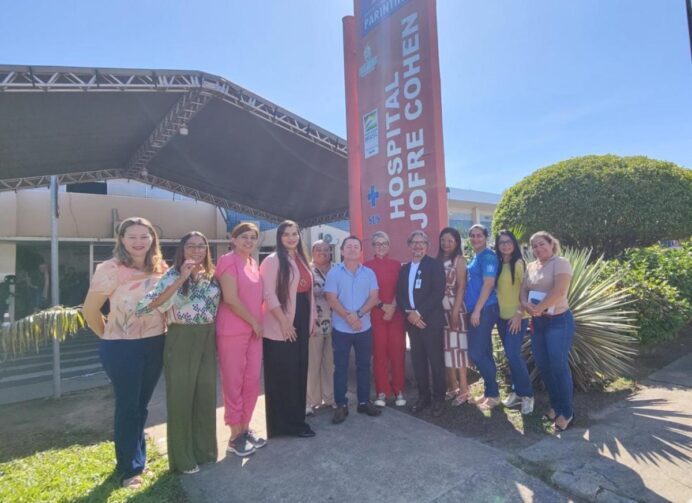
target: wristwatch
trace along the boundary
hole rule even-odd
[[[384,302],[379,302],[377,305],[378,308],[381,309],[383,308],[384,304]]]
[[[359,319],[363,318],[364,314],[364,313],[361,312],[359,308],[356,312],[356,314]]]

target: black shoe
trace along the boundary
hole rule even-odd
[[[337,424],[343,423],[349,413],[347,405],[337,405],[333,416],[332,423]]]
[[[370,402],[365,402],[367,403],[359,404],[357,408],[357,412],[360,413],[366,414],[369,416],[378,416],[381,414],[381,410],[377,408]]]
[[[418,413],[422,411],[424,409],[431,405],[431,404],[430,400],[420,399],[413,405],[412,405],[410,409],[412,413]]]
[[[440,401],[435,401],[432,407],[432,416],[435,417],[439,417],[443,415],[445,411],[444,406],[444,402]]]
[[[317,434],[309,427],[311,426],[306,425],[303,430],[300,431],[296,436],[300,438],[311,438],[315,436]]]

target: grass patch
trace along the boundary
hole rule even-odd
[[[148,442],[148,472],[143,478],[145,483],[137,490],[121,488],[114,473],[114,447],[111,441],[102,441],[87,445],[92,437],[87,431],[81,436],[73,432],[70,438],[72,445],[65,446],[64,438],[59,443],[64,446],[40,451],[30,455],[0,464],[0,501],[5,503],[34,502],[120,502],[128,501],[145,502],[187,502],[186,497],[178,478],[168,471],[167,459],[156,451],[153,442]]]
[[[625,391],[635,392],[637,388],[637,383],[633,378],[627,377],[621,377],[612,381],[606,386],[604,390],[609,393]]]

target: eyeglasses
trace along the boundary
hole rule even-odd
[[[426,245],[429,243],[426,241],[421,241],[413,240],[415,241],[411,241],[410,244],[411,246],[422,245]]]
[[[192,244],[186,244],[184,247],[185,249],[190,250],[203,250],[207,248],[207,245],[203,244],[196,244],[198,245]]]
[[[385,247],[389,246],[389,242],[375,242],[374,241],[373,246],[377,248],[378,247]]]
[[[499,240],[498,242],[498,246],[499,245],[513,244],[514,243],[510,240]]]

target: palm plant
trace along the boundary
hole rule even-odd
[[[81,310],[81,306],[75,307],[55,306],[30,315],[0,328],[0,357],[12,358],[32,350],[37,352],[40,348],[52,339],[63,341],[67,338],[86,326]]]
[[[581,390],[597,385],[602,385],[621,376],[631,374],[633,361],[638,351],[636,335],[636,312],[628,308],[632,301],[628,290],[618,287],[618,282],[622,279],[623,271],[610,269],[602,256],[591,262],[592,249],[576,250],[567,248],[563,253],[572,266],[573,274],[568,295],[568,302],[574,317],[576,328],[572,349],[569,356],[570,365],[576,387]],[[530,363],[533,359],[530,349],[530,343],[527,339],[522,350]],[[534,380],[539,376],[536,368],[531,372]],[[533,257],[527,257],[528,262]]]

